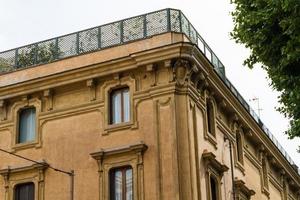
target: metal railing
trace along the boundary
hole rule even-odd
[[[48,63],[69,57],[100,50],[111,47],[150,37],[164,33],[173,32],[183,33],[189,38],[191,42],[197,45],[199,49],[212,65],[215,70],[230,90],[243,106],[250,114],[290,164],[294,166],[295,164],[291,158],[268,129],[263,123],[258,116],[225,75],[225,67],[216,55],[207,44],[186,17],[180,10],[172,9],[161,10],[133,17],[107,24],[77,32],[51,39],[35,43],[7,51],[0,52],[0,74],[36,65]],[[298,173],[300,176],[300,169]]]

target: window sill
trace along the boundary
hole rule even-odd
[[[101,135],[107,135],[111,132],[120,131],[118,130],[132,129],[136,129],[137,127],[137,123],[129,122],[122,122],[124,123],[112,124],[107,125],[107,126],[104,130],[103,134]]]
[[[39,143],[36,141],[28,141],[30,142],[19,143],[15,144],[12,148],[13,151],[21,150],[31,148],[35,148],[39,147]]]
[[[236,161],[235,167],[239,169],[243,174],[245,177],[245,169],[243,165],[244,164],[238,161]]]
[[[204,136],[206,140],[207,140],[213,145],[216,150],[217,148],[217,141],[215,136],[213,136],[210,132],[206,132],[205,136]]]
[[[264,193],[269,199],[270,193],[267,187],[265,186],[263,186],[262,191],[263,195]]]

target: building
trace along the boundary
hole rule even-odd
[[[224,200],[230,199],[253,200],[300,200],[300,178],[298,168],[273,136],[226,77],[224,66],[180,10],[165,9],[33,44],[0,53],[0,175],[0,200],[52,200],[65,199],[88,200]]]

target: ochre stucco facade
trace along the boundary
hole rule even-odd
[[[237,199],[270,200],[299,200],[300,180],[299,175],[280,153],[253,119],[225,85],[201,52],[181,33],[166,33],[154,37],[91,53],[64,59],[59,61],[0,75],[0,97],[1,101],[0,126],[0,148],[45,164],[38,165],[0,151],[0,199],[13,200],[14,185],[30,181],[35,183],[35,197],[39,200],[70,199],[70,177],[51,169],[47,165],[67,171],[74,170],[74,200],[109,200],[109,184],[108,173],[111,168],[130,164],[133,170],[134,200],[205,200],[210,198],[209,180],[212,173],[217,180],[219,199],[226,200],[233,199],[234,194]],[[130,93],[130,122],[112,125],[109,124],[109,97],[110,91],[121,86],[128,86]],[[35,141],[27,144],[16,144],[18,110],[27,106],[34,106],[37,110],[37,132]],[[207,111],[207,103],[211,104],[213,119],[208,119]],[[208,120],[213,124],[213,134],[208,132]],[[237,148],[237,133],[240,138],[241,148]]]

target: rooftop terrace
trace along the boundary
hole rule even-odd
[[[147,38],[164,33],[171,32],[183,33],[188,37],[191,42],[197,45],[199,49],[211,64],[219,76],[243,106],[249,113],[290,164],[295,167],[295,163],[254,111],[231,83],[225,74],[225,68],[222,63],[185,16],[180,10],[172,9],[161,10],[133,17],[88,29],[58,37],[35,43],[2,52],[0,52],[0,75],[6,73],[15,71],[21,69],[52,62],[62,59],[101,50],[119,45],[125,44],[130,42]],[[300,169],[298,173],[300,176]]]

